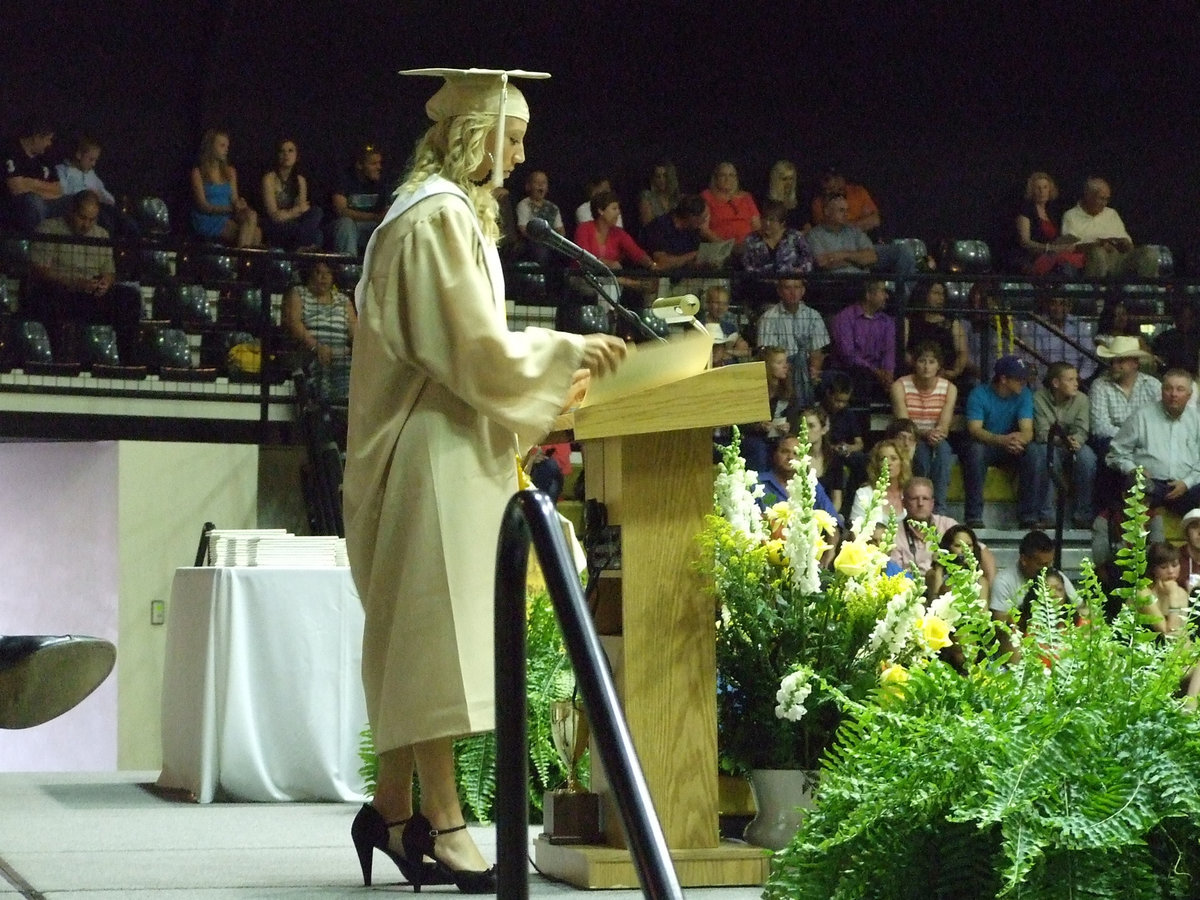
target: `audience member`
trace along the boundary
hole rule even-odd
[[[833,348],[829,365],[847,372],[855,384],[856,390],[869,397],[888,398],[894,380],[896,345],[895,320],[884,311],[888,298],[886,286],[882,281],[872,280],[865,283],[862,300],[844,308],[835,315],[830,324]]]
[[[1034,581],[1042,571],[1053,568],[1054,544],[1050,537],[1042,530],[1033,530],[1024,535],[1019,544],[1016,566],[1000,567],[991,586],[989,605],[994,619],[1014,624],[1016,613]],[[1076,602],[1076,592],[1069,579],[1063,578],[1065,595],[1072,602]]]
[[[1185,514],[1180,521],[1185,541],[1180,549],[1180,570],[1178,582],[1191,596],[1200,586],[1200,508],[1194,508]]]
[[[639,196],[639,221],[643,229],[654,220],[670,213],[675,209],[680,197],[677,173],[674,164],[666,159],[656,163],[653,167],[648,187],[642,190]]]
[[[943,530],[939,527],[941,534],[939,548],[952,554],[960,565],[966,566],[966,554],[969,550],[976,561],[979,572],[978,584],[980,601],[985,607],[989,602],[992,582],[995,576],[994,558],[988,548],[980,542],[974,532],[965,525],[955,523]],[[925,570],[926,597],[929,602],[935,600],[945,592],[948,575],[946,568],[939,562],[932,562]],[[990,575],[985,562],[988,558],[992,560]],[[906,526],[911,518],[911,512],[904,522]]]
[[[33,231],[46,218],[65,214],[70,207],[54,168],[46,155],[53,142],[54,130],[39,120],[27,125],[5,151],[3,162],[6,187],[4,207],[8,224],[21,231]]]
[[[936,508],[945,511],[953,454],[948,440],[957,397],[957,387],[938,373],[942,366],[941,346],[927,341],[916,345],[913,372],[896,380],[891,387],[892,410],[895,417],[909,419],[915,424],[918,435],[913,461],[913,474],[928,477],[933,485]]]
[[[1100,463],[1106,460],[1110,444],[1121,427],[1135,410],[1159,401],[1162,386],[1156,378],[1140,371],[1140,363],[1151,358],[1150,354],[1141,348],[1137,338],[1117,335],[1106,345],[1098,346],[1097,355],[1108,362],[1108,368],[1093,382],[1089,394],[1090,418],[1090,441]],[[1103,496],[1112,496],[1111,485],[1105,485],[1103,492],[1097,484],[1098,492]]]
[[[1148,350],[1148,346],[1139,329],[1138,323],[1130,313],[1126,302],[1122,297],[1110,295],[1104,302],[1096,324],[1093,342],[1097,347],[1107,345],[1116,337],[1130,337],[1135,338],[1143,350]],[[1145,362],[1150,362],[1148,353]]]
[[[797,194],[798,180],[796,167],[792,162],[782,159],[775,162],[770,169],[768,186],[767,199],[777,201],[783,204],[784,214],[783,221],[787,228],[802,232],[807,228]],[[762,211],[766,212],[766,201]]]
[[[1075,527],[1091,529],[1094,519],[1093,492],[1097,471],[1097,460],[1093,448],[1089,445],[1090,409],[1089,398],[1079,390],[1080,375],[1077,369],[1068,362],[1055,362],[1048,368],[1042,387],[1034,393],[1034,442],[1044,448],[1040,451],[1048,460],[1052,475],[1041,482],[1046,491],[1039,518],[1046,522],[1053,521],[1058,492],[1058,480],[1064,478],[1070,461],[1071,487],[1068,513]]]
[[[345,403],[348,397],[352,347],[357,326],[357,319],[352,299],[337,289],[330,266],[323,260],[317,260],[308,267],[304,283],[291,288],[285,296],[282,316],[284,328],[314,356],[313,376],[318,392],[327,400],[334,403]]]
[[[708,187],[700,194],[707,206],[709,217],[706,227],[702,227],[702,235],[706,241],[719,241],[732,240],[737,248],[742,245],[750,233],[758,229],[761,225],[759,211],[751,194],[740,189],[737,170],[732,163],[726,161],[716,164]]]
[[[704,303],[697,318],[702,324],[719,326],[724,336],[730,343],[730,352],[734,359],[740,361],[747,359],[751,353],[751,349],[745,338],[741,336],[737,319],[730,310],[731,297],[729,289],[723,285],[711,285],[704,292]]]
[[[712,340],[712,345],[710,359],[710,368],[716,368],[735,363],[739,361],[734,358],[732,351],[733,336],[726,335],[719,324],[710,324],[705,326],[708,333]]]
[[[1154,338],[1152,344],[1153,351],[1165,368],[1180,368],[1197,375],[1200,370],[1200,321],[1192,299],[1177,298],[1169,305],[1172,325]]]
[[[682,195],[672,211],[651,221],[643,230],[643,244],[661,269],[668,270],[697,265],[697,254],[701,240],[701,228],[708,215],[705,201],[697,195]]]
[[[525,181],[526,196],[517,204],[517,228],[523,236],[527,236],[527,225],[532,218],[541,218],[555,231],[562,235],[566,233],[563,217],[557,204],[548,199],[549,183],[547,173],[539,169],[530,172]]]
[[[787,485],[795,474],[798,464],[798,438],[793,435],[785,435],[771,440],[768,447],[769,457],[771,461],[769,469],[759,473],[759,479],[764,487],[764,493],[757,501],[764,508],[789,499]],[[840,517],[818,480],[815,490],[815,507],[823,510],[840,522]]]
[[[230,140],[227,132],[210,128],[203,136],[196,166],[190,171],[193,207],[191,218],[193,231],[198,237],[241,247],[261,246],[262,234],[258,224],[257,214],[239,194],[236,169],[228,162]]]
[[[992,381],[975,386],[966,403],[967,437],[962,454],[965,499],[964,517],[968,526],[976,530],[983,527],[983,489],[987,468],[992,465],[1015,466],[1019,469],[1018,516],[1022,528],[1038,528],[1041,499],[1040,479],[1044,478],[1044,457],[1033,443],[1033,414],[1032,393],[1028,386],[1028,367],[1019,357],[1008,355],[996,360]]]
[[[593,220],[595,215],[592,206],[592,200],[602,193],[610,193],[615,195],[609,178],[604,176],[598,176],[587,181],[585,185],[585,191],[587,199],[578,206],[575,211],[575,220],[577,225]],[[619,211],[616,226],[623,228],[624,224]]]
[[[759,356],[765,364],[766,372],[768,408],[770,417],[767,421],[742,424],[741,429],[743,435],[741,453],[749,469],[761,472],[770,466],[769,441],[794,432],[792,426],[799,408],[790,372],[791,366],[786,350],[780,347],[765,347],[760,350]],[[707,327],[711,329],[720,328],[710,323]]]
[[[574,242],[598,258],[613,270],[621,269],[624,261],[635,266],[654,269],[658,267],[651,258],[619,224],[621,219],[620,206],[617,195],[611,191],[601,191],[594,195],[590,202],[590,214],[588,219],[580,222],[575,231]]]
[[[1044,373],[1050,365],[1056,362],[1067,362],[1077,369],[1082,380],[1089,380],[1094,376],[1097,366],[1091,353],[1093,345],[1091,323],[1071,314],[1071,300],[1060,292],[1038,291],[1037,307],[1044,315],[1044,322],[1035,318],[1028,321],[1028,328],[1018,329],[1026,346],[1020,353],[1035,372]]]
[[[807,239],[817,268],[834,273],[864,273],[877,263],[878,257],[875,249],[865,232],[847,223],[848,205],[845,196],[833,196],[825,202],[823,219],[808,232]]]
[[[865,188],[859,184],[848,182],[844,175],[833,168],[828,168],[821,177],[818,192],[814,197],[811,205],[812,225],[819,226],[828,221],[829,215],[828,205],[830,200],[840,197],[846,200],[847,206],[846,223],[860,230],[868,235],[880,228],[882,220],[878,207]]]
[[[1179,549],[1165,542],[1152,542],[1146,548],[1145,575],[1150,584],[1138,592],[1138,613],[1144,617],[1149,628],[1165,636],[1182,633],[1188,618],[1189,606],[1189,593],[1179,583],[1181,560]]]
[[[1145,498],[1148,508],[1163,507],[1180,515],[1200,505],[1200,413],[1190,402],[1193,389],[1193,375],[1181,369],[1171,369],[1163,376],[1160,402],[1149,403],[1132,412],[1113,439],[1108,454],[1108,465],[1131,478],[1136,468],[1142,468],[1145,478]],[[1151,533],[1161,536],[1162,522],[1155,515],[1151,525]]]
[[[930,282],[923,297],[910,304],[904,322],[904,341],[907,365],[911,368],[915,365],[915,350],[920,343],[935,342],[940,348],[942,365],[941,376],[954,382],[967,371],[971,364],[965,325],[961,319],[949,316],[944,311],[946,300],[946,286],[940,282]]]
[[[850,516],[851,523],[860,522],[864,514],[877,481],[886,464],[888,472],[888,480],[881,501],[884,506],[884,515],[886,519],[889,507],[899,520],[905,516],[902,487],[911,479],[911,473],[900,449],[894,441],[885,439],[877,442],[870,452],[867,467],[867,481],[856,489],[853,495]]]
[[[959,524],[953,518],[935,512],[935,498],[933,483],[926,477],[914,475],[903,484],[902,498],[904,517],[899,526],[890,556],[906,569],[913,565],[922,576],[926,575],[933,564],[933,557],[922,531],[918,529],[917,525],[931,525],[936,528],[940,539],[949,529]]]
[[[834,453],[829,437],[829,416],[821,405],[813,405],[801,412],[806,426],[811,447],[810,460],[813,469],[835,508],[841,510],[844,498],[845,468],[843,460]]]
[[[297,170],[298,150],[295,140],[284,139],[277,144],[275,166],[262,176],[262,193],[265,213],[264,236],[268,244],[288,250],[319,250],[322,243],[321,221],[323,214],[321,208],[310,203],[307,178]]]
[[[906,465],[911,473],[913,461],[918,440],[918,433],[915,423],[907,417],[893,417],[883,431],[882,439],[892,440],[897,446]]]
[[[27,310],[31,317],[44,323],[51,339],[56,361],[78,362],[80,352],[78,328],[81,324],[111,324],[117,326],[123,339],[128,336],[140,313],[140,297],[135,298],[132,307],[119,301],[114,291],[115,265],[111,246],[86,243],[35,241],[30,248],[31,276],[27,298]],[[109,233],[97,224],[101,202],[93,192],[84,190],[72,196],[67,216],[47,218],[37,226],[37,235],[107,241]]]
[[[786,210],[782,202],[774,199],[764,202],[759,229],[745,238],[742,262],[745,271],[760,275],[774,275],[805,274],[813,269],[812,255],[803,234],[785,226]]]
[[[842,251],[857,251],[863,244],[856,235],[860,234],[871,247],[874,257],[870,262],[862,263],[851,258],[846,262],[837,262],[833,265],[822,265],[818,257],[818,267],[835,271],[850,265],[850,272],[855,267],[895,274],[898,284],[897,289],[901,297],[907,299],[909,288],[908,278],[916,271],[917,261],[910,247],[902,244],[879,243],[876,236],[881,224],[881,217],[877,206],[863,186],[848,182],[839,172],[829,169],[821,179],[821,192],[813,200],[813,232],[827,225],[837,228],[841,240],[832,241],[832,249]],[[824,248],[829,242],[829,234],[823,231],[819,241]],[[818,253],[810,231],[809,238],[814,254]],[[838,208],[845,202],[845,212]],[[846,228],[851,229],[849,236],[845,232]]]
[[[359,148],[353,165],[341,173],[331,196],[331,203],[334,220],[327,226],[329,243],[334,251],[349,256],[362,256],[373,231],[382,220],[391,202],[391,193],[383,179],[383,155],[372,143]]]
[[[830,335],[820,314],[803,303],[807,286],[802,278],[784,278],[777,281],[776,289],[779,302],[765,311],[757,324],[757,347],[781,347],[787,350],[796,398],[801,406],[810,405],[814,396],[814,386],[824,362],[826,349],[830,342]]]
[[[819,405],[825,410],[829,418],[829,438],[834,452],[842,459],[847,471],[845,490],[848,498],[865,481],[867,458],[865,450],[865,440],[868,430],[866,419],[859,411],[850,407],[853,396],[853,384],[847,375],[841,372],[825,372],[816,384],[816,394]]]
[[[1057,185],[1047,173],[1038,171],[1031,174],[1027,180],[1023,202],[1015,218],[1017,241],[1020,252],[1020,271],[1037,276],[1042,276],[1053,273],[1069,277],[1077,275],[1084,267],[1084,254],[1070,238],[1064,238],[1059,229],[1063,212]]]
[[[1062,228],[1063,239],[1073,241],[1084,253],[1085,260],[1083,274],[1090,278],[1122,277],[1128,275],[1154,278],[1158,273],[1158,257],[1155,249],[1148,246],[1135,246],[1119,214],[1108,205],[1111,199],[1111,188],[1103,178],[1091,177],[1086,180],[1081,200],[1063,215]]]
[[[101,145],[93,138],[84,136],[78,140],[70,157],[55,167],[64,198],[69,198],[84,190],[91,190],[101,202],[99,224],[111,234],[135,237],[141,232],[135,220],[118,209],[115,198],[94,170],[101,154]]]

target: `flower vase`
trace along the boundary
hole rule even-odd
[[[746,827],[743,835],[745,840],[752,845],[777,850],[785,848],[795,835],[803,819],[804,811],[813,807],[817,776],[815,771],[792,769],[757,769],[750,772],[750,783],[756,806],[756,816]]]

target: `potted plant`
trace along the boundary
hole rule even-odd
[[[1047,596],[1044,585],[1013,640],[1019,654],[1000,657],[992,621],[969,597],[970,577],[944,555],[957,612],[956,636],[965,660],[961,673],[938,660],[915,670],[893,702],[878,705],[843,697],[844,723],[822,766],[820,800],[789,847],[778,855],[764,897],[781,898],[1029,898],[1104,897],[1128,899],[1200,897],[1200,719],[1179,692],[1181,680],[1200,660],[1191,625],[1175,639],[1156,639],[1137,611],[1143,604],[1145,514],[1139,477],[1128,503],[1123,549],[1117,554],[1123,581],[1113,592],[1123,603],[1111,623],[1104,618],[1105,595],[1089,563],[1082,565],[1079,609]]]
[[[890,522],[879,545],[870,542],[883,515],[879,487],[862,521],[853,524],[858,538],[841,543],[828,569],[820,561],[832,553],[836,522],[813,505],[817,479],[808,462],[809,444],[801,429],[795,475],[788,485],[789,498],[764,509],[759,503],[764,488],[739,456],[739,435],[724,452],[715,481],[714,508],[700,537],[700,570],[709,577],[717,606],[718,738],[722,770],[751,776],[760,815],[747,831],[747,839],[764,846],[784,846],[795,827],[786,817],[795,801],[781,800],[780,813],[762,790],[764,782],[788,780],[785,776],[755,774],[765,770],[814,773],[831,744],[841,720],[840,697],[866,699],[876,689],[900,683],[907,677],[907,666],[930,657],[949,642],[950,626],[944,611],[925,607],[922,585],[904,574],[885,575],[886,553],[896,526]],[[790,778],[811,782],[811,775]]]

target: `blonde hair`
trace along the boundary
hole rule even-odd
[[[209,129],[203,134],[197,160],[197,166],[203,179],[210,180],[210,173],[215,169],[223,181],[230,181],[230,165],[226,159],[217,158],[214,147],[218,136],[224,136],[228,140],[229,136],[228,132],[222,129]]]
[[[770,169],[769,179],[768,198],[782,202],[789,211],[797,206],[797,188],[796,181],[797,171],[795,165],[789,161],[781,159],[775,162]],[[782,177],[787,174],[793,175],[793,179],[790,187],[785,188],[782,183]]]
[[[885,439],[878,442],[870,451],[867,468],[870,483],[874,484],[882,469],[883,463],[883,451],[888,448],[892,449],[899,459],[899,472],[891,472],[889,463],[889,479],[891,483],[902,485],[906,484],[911,477],[911,467],[905,455],[894,441],[890,439]]]
[[[416,145],[409,170],[397,193],[413,190],[433,175],[439,175],[452,182],[465,192],[474,207],[482,232],[493,240],[499,239],[498,205],[491,192],[490,184],[476,184],[471,177],[480,168],[488,151],[488,139],[498,121],[498,116],[491,113],[473,112],[441,120],[430,127]]]
[[[1058,198],[1059,192],[1057,185],[1053,178],[1048,173],[1037,171],[1030,175],[1026,182],[1025,195],[1025,199],[1032,200],[1035,182],[1045,179],[1050,185],[1050,195],[1049,199],[1053,200]]]

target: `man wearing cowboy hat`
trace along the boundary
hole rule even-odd
[[[1115,336],[1105,345],[1098,346],[1097,355],[1108,363],[1108,369],[1094,381],[1089,393],[1091,424],[1089,442],[1100,464],[1094,493],[1094,497],[1113,497],[1119,489],[1119,482],[1105,463],[1109,448],[1120,427],[1135,410],[1160,400],[1161,385],[1156,378],[1140,371],[1141,362],[1152,360],[1152,355],[1143,349],[1138,338],[1133,336]]]
[[[1131,414],[1113,440],[1109,453],[1109,466],[1130,477],[1136,468],[1142,468],[1145,475],[1145,497],[1148,507],[1162,506],[1181,515],[1200,505],[1200,413],[1190,402],[1193,390],[1193,375],[1184,369],[1171,369],[1163,377],[1160,402],[1145,405]],[[1152,523],[1151,532],[1153,538],[1155,530]]]

